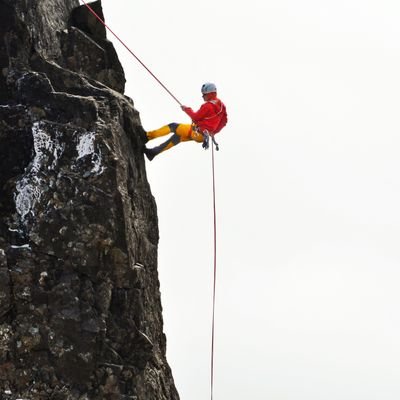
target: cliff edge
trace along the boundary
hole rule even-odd
[[[157,269],[158,224],[156,206],[147,181],[143,155],[144,135],[139,116],[131,99],[124,95],[125,76],[113,46],[106,38],[105,28],[77,0],[0,0],[0,398],[4,400],[76,400],[132,399],[143,400],[179,400],[165,355],[166,350]],[[96,1],[90,5],[102,17],[101,3]]]

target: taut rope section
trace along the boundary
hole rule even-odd
[[[98,15],[85,1],[86,0],[81,0],[83,3],[88,9],[111,33],[128,51],[147,71],[167,92],[181,107],[183,105],[182,104],[172,93],[153,73],[133,52],[119,37]]]

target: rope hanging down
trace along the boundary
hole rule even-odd
[[[105,28],[109,30],[114,37],[125,47],[128,51],[146,70],[167,92],[181,107],[183,105],[182,104],[172,93],[152,72],[133,52],[119,37],[102,19],[85,1],[86,0],[81,0],[83,3],[94,16],[103,24]]]
[[[216,291],[217,263],[217,230],[216,207],[215,172],[214,145],[212,144],[212,174],[213,196],[213,214],[214,236],[214,266],[213,289],[212,316],[211,353],[211,400],[213,400],[214,378],[214,348],[215,324],[215,313]],[[216,146],[216,147],[218,151],[218,147]]]

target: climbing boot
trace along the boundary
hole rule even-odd
[[[145,147],[144,149],[144,153],[149,161],[152,161],[157,154],[157,153],[154,149],[150,149]]]

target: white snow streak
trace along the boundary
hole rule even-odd
[[[87,155],[93,154],[95,150],[94,146],[94,142],[95,136],[94,132],[88,132],[80,137],[77,147],[78,155],[78,160]]]
[[[32,131],[34,148],[34,158],[26,170],[26,174],[21,180],[17,182],[16,187],[17,193],[15,197],[16,209],[19,215],[23,218],[30,212],[32,212],[36,204],[40,199],[42,194],[41,189],[42,180],[39,175],[41,171],[54,169],[58,161],[64,150],[64,145],[60,144],[59,139],[53,139],[46,131],[41,128],[40,122],[35,122],[32,127]],[[52,159],[51,164],[47,163]]]
[[[103,171],[101,151],[96,152],[95,143],[95,132],[87,132],[80,137],[77,146],[78,156],[77,160],[78,160],[86,156],[91,155],[91,159],[93,167],[91,171],[92,173],[99,174]]]

